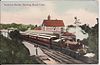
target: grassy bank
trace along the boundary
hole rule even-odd
[[[36,61],[36,57],[34,56],[28,56],[30,55],[29,50],[20,42],[19,44],[17,41],[13,40],[11,40],[1,35],[0,36],[0,64],[4,64],[2,63],[7,64],[5,63],[9,64],[11,63],[12,64],[19,63],[17,64],[22,64],[27,63],[28,64],[32,63],[37,64],[40,62]]]

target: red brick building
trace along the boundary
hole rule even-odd
[[[64,26],[63,20],[56,20],[58,19],[54,20],[51,20],[50,14],[47,19],[48,20],[43,20],[42,26],[42,30],[47,31],[61,31],[62,27],[63,29],[65,25]]]

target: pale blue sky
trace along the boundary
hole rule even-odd
[[[94,1],[91,1],[93,0],[89,1],[88,0],[86,1],[87,0],[81,1],[77,0],[75,1],[68,1],[64,2],[66,1],[61,1],[55,2],[57,6],[57,10],[62,12],[63,11],[71,9],[78,9],[83,8],[89,11],[93,12],[98,13],[98,9],[99,9],[97,4],[96,3],[98,2]]]

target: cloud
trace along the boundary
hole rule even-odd
[[[16,23],[31,24],[35,25],[36,24],[41,25],[44,19],[47,19],[47,16],[50,14],[52,18],[50,19],[62,19],[64,22],[66,26],[74,23],[74,17],[76,16],[81,20],[79,21],[83,24],[85,24],[85,23],[90,25],[91,26],[95,25],[96,23],[96,17],[98,17],[98,15],[96,13],[88,11],[84,9],[72,9],[74,8],[67,10],[63,11],[65,12],[59,13],[56,11],[56,6],[54,2],[52,1],[44,1],[40,3],[45,3],[45,6],[38,6],[28,7],[23,7],[26,8],[26,9],[14,12],[10,11],[11,12],[5,11],[1,11],[1,22],[4,23],[11,23],[15,22]]]
[[[52,2],[44,1],[44,2],[40,2],[40,3],[45,3],[45,6],[33,6],[33,7],[23,7],[26,8],[26,9],[23,10],[22,11],[20,10],[20,11],[13,12],[10,10],[10,11],[4,11],[2,10],[1,17],[3,18],[1,20],[2,23],[12,23],[12,22],[15,22],[15,23],[24,23],[24,24],[39,24],[40,25],[42,23],[43,19],[45,19],[47,16],[48,15],[52,13],[54,14],[54,7],[53,6],[55,5]],[[15,6],[14,8],[16,8]],[[11,8],[8,8],[11,9]],[[15,3],[15,2],[14,2]],[[31,2],[30,2],[31,3]],[[20,8],[19,9],[20,9]]]
[[[97,22],[96,21],[96,17],[97,17],[99,16],[95,13],[87,11],[84,9],[72,9],[67,11],[66,11],[62,17],[62,18],[64,21],[66,25],[71,24],[73,24],[75,20],[74,19],[75,15],[76,16],[80,19],[79,23],[80,22],[83,24],[89,24],[91,26],[95,25]]]

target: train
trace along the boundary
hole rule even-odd
[[[81,55],[86,53],[86,49],[84,49],[84,44],[83,44],[79,42],[80,41],[76,42],[74,37],[66,37],[68,38],[60,37],[60,38],[55,35],[49,34],[45,34],[41,33],[43,34],[33,33],[21,33],[23,40],[25,40],[37,43],[38,44],[46,46],[49,48],[55,49],[56,50],[60,50],[64,51],[64,49],[68,49],[76,53],[82,54]]]
[[[20,34],[22,35],[22,39],[33,42],[37,43],[41,45],[47,46],[47,47],[51,48],[52,43],[52,39],[53,40],[57,39],[57,37],[52,35],[40,34],[33,34],[23,33],[25,34]]]
[[[79,40],[76,41],[76,39],[74,35],[69,36],[71,35],[69,35],[65,36],[61,34],[59,35],[60,34],[55,34],[51,32],[50,33],[46,32],[41,32],[39,33],[35,31],[36,32],[31,31],[33,32],[28,31],[24,32],[19,31],[21,32],[18,32],[17,31],[18,34],[17,35],[21,42],[24,41],[33,42],[37,44],[45,46],[56,51],[58,51],[68,55],[74,58],[82,61],[86,63],[97,63],[98,61],[96,59],[87,57],[88,56],[83,56],[86,55],[88,53],[87,50],[86,46]],[[16,31],[13,31],[13,35],[14,33],[13,38],[16,34],[16,33]],[[10,36],[11,31],[9,34]],[[19,34],[20,33],[20,36]]]

